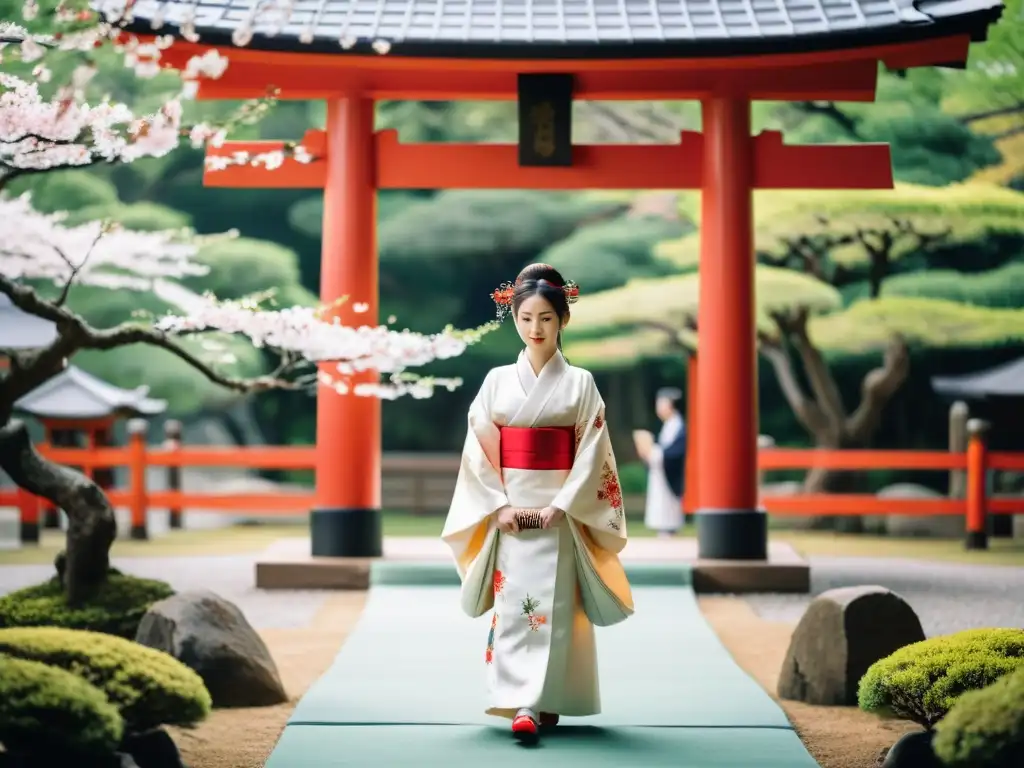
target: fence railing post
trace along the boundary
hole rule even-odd
[[[950,453],[966,453],[968,441],[967,424],[969,420],[969,407],[964,401],[957,401],[952,404],[949,411],[949,427],[948,444]],[[954,469],[949,472],[949,497],[955,499],[961,499],[965,497],[966,485],[966,474],[965,470]]]
[[[758,455],[762,451],[766,451],[776,447],[776,442],[774,438],[769,435],[762,434],[758,436],[757,443]],[[758,505],[759,509],[763,509],[763,504],[761,499],[764,485],[764,471],[759,466],[757,474],[758,496]]]
[[[148,539],[147,511],[148,502],[146,484],[147,456],[147,438],[148,422],[144,419],[130,419],[127,425],[129,440],[129,498],[130,524],[130,538],[138,540]]]
[[[986,434],[989,428],[989,422],[979,419],[970,419],[967,424],[968,441],[966,455],[966,536],[965,545],[968,550],[988,549],[988,521],[987,498],[988,451],[986,440]]]
[[[166,450],[173,453],[180,451],[182,445],[181,441],[182,435],[182,422],[175,420],[167,420],[164,425],[165,441],[164,446]],[[169,491],[181,491],[182,485],[182,471],[180,465],[172,464],[166,468],[166,484]],[[176,506],[169,509],[169,528],[174,529],[182,529],[182,508]]]
[[[15,490],[19,512],[20,530],[19,536],[21,544],[40,544],[39,510],[42,505],[41,499],[24,489],[19,487]]]

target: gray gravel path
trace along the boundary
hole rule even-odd
[[[970,565],[876,558],[845,558],[811,557],[812,596],[774,594],[747,596],[746,600],[761,617],[774,621],[797,622],[813,597],[829,589],[848,586],[877,585],[890,589],[905,599],[919,616],[928,637],[974,628],[991,627],[1024,627],[1024,568]]]
[[[255,564],[258,554],[225,556],[157,558],[113,558],[113,565],[124,572],[141,577],[158,579],[168,582],[178,592],[199,589],[209,589],[238,606],[253,626],[259,629],[282,628],[300,628],[309,624],[330,594],[326,591],[262,591],[255,588]],[[44,581],[54,573],[51,565],[0,565],[0,594]]]

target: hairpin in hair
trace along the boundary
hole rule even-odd
[[[504,282],[490,295],[495,304],[498,323],[503,321],[507,315],[511,313],[515,288],[521,281],[514,283]],[[562,289],[565,294],[567,304],[575,304],[579,298],[579,285],[571,280],[567,280],[563,286],[546,279],[542,279],[537,282],[545,282]]]

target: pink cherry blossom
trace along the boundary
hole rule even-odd
[[[345,326],[320,309],[301,307],[265,309],[265,296],[227,302],[189,290],[180,280],[205,274],[208,269],[196,259],[199,247],[208,240],[187,232],[134,232],[101,221],[69,226],[65,215],[35,212],[28,196],[9,198],[0,193],[0,293],[12,294],[27,281],[51,281],[60,291],[60,303],[72,283],[122,290],[151,291],[178,310],[174,314],[155,319],[149,327],[165,335],[221,333],[245,336],[256,346],[280,353],[285,359],[305,361],[311,382],[353,395],[386,398],[402,396],[429,397],[437,386],[457,387],[460,380],[416,376],[408,370],[460,354],[496,326],[492,323],[464,332],[448,327],[436,334],[421,334],[384,325]],[[226,128],[210,124],[183,125],[182,101],[196,96],[200,81],[221,78],[229,65],[227,57],[212,49],[190,58],[180,70],[182,93],[149,115],[136,115],[127,105],[110,101],[89,104],[84,89],[97,70],[86,55],[65,82],[58,82],[53,97],[42,95],[39,86],[53,76],[46,57],[52,52],[89,55],[99,46],[110,45],[123,55],[124,64],[141,78],[155,77],[164,67],[163,55],[176,41],[162,33],[145,40],[124,32],[120,23],[145,4],[154,33],[168,21],[186,41],[197,42],[195,10],[176,6],[166,20],[152,0],[103,0],[96,11],[63,3],[41,10],[37,0],[26,0],[21,11],[25,21],[39,20],[40,13],[48,13],[53,31],[40,35],[15,22],[0,21],[0,53],[33,65],[33,82],[0,71],[0,185],[17,175],[99,163],[129,163],[141,158],[167,155],[185,139],[194,147],[223,145]],[[288,23],[295,9],[294,0],[256,2],[231,32],[234,45],[245,46],[256,32],[271,34]],[[306,164],[316,159],[306,147],[290,144],[283,149],[254,154],[239,152],[206,160],[212,171],[243,163],[273,171],[290,159]],[[252,122],[270,102],[266,99],[246,103],[242,122]],[[371,370],[385,375],[385,381],[370,384],[355,375]],[[355,297],[355,314],[367,313],[370,304]],[[376,41],[372,47],[381,55],[391,49],[387,41]],[[338,42],[345,48],[356,42],[345,37]],[[302,42],[313,42],[312,33],[302,35]]]
[[[182,278],[207,274],[208,268],[196,259],[199,248],[217,237],[232,237],[235,233],[201,238],[188,231],[136,232],[98,221],[68,227],[65,214],[44,214],[33,210],[28,194],[15,198],[0,197],[0,293],[7,281],[47,280],[60,288],[72,282],[117,290],[151,291],[179,309],[177,313],[155,319],[153,329],[171,335],[219,332],[246,337],[256,346],[323,366],[310,380],[346,394],[390,398],[401,396],[428,397],[437,386],[452,388],[461,384],[461,380],[418,377],[407,370],[459,355],[493,328],[493,323],[466,332],[447,327],[435,335],[395,330],[387,325],[345,326],[319,308],[301,307],[266,310],[260,296],[234,301],[220,301],[210,295],[199,296],[179,283]],[[373,370],[390,377],[378,384],[350,383],[354,374]]]

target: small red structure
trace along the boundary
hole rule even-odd
[[[222,78],[200,84],[199,99],[259,98],[273,88],[282,99],[327,100],[327,127],[308,134],[303,143],[315,159],[310,164],[287,160],[277,171],[248,165],[207,171],[204,182],[211,186],[316,188],[324,190],[321,297],[326,304],[345,294],[370,306],[368,314],[351,315],[351,301],[337,312],[343,323],[376,323],[378,262],[375,238],[375,190],[396,188],[701,189],[700,363],[697,406],[702,426],[696,437],[700,466],[697,534],[702,558],[765,559],[766,515],[757,511],[757,423],[752,222],[753,189],[887,188],[893,185],[889,150],[886,145],[786,146],[778,132],[751,136],[751,101],[872,101],[879,61],[892,69],[963,65],[971,40],[980,40],[1003,9],[998,0],[933,0],[924,12],[907,3],[864,4],[854,0],[811,5],[793,0],[733,7],[725,0],[696,4],[603,3],[587,0],[554,4],[442,3],[423,0],[322,0],[291,11],[272,10],[262,17],[247,0],[168,0],[136,3],[132,32],[153,35],[151,20],[159,13],[162,33],[184,38],[163,54],[167,65],[182,67],[193,56],[217,46],[230,58]],[[312,515],[313,555],[380,556],[380,405],[376,399],[340,396],[322,388],[318,396],[316,508]],[[402,144],[393,131],[374,132],[374,99],[517,99],[519,106],[519,145]],[[682,133],[678,144],[662,146],[574,146],[570,138],[572,100],[700,100],[704,131]],[[230,142],[210,154],[269,151],[273,143]]]
[[[44,438],[39,446],[44,452],[50,448],[85,448],[91,451],[112,445],[112,430],[118,419],[153,416],[166,410],[166,401],[150,399],[146,387],[129,390],[116,387],[73,366],[65,366],[62,371],[17,400],[14,405],[14,413],[35,418],[44,427]],[[27,313],[14,306],[6,295],[0,295],[0,351],[29,351],[43,349],[56,339],[56,328],[52,322]],[[17,493],[21,524],[20,541],[27,543],[38,542],[40,537],[40,509],[43,509],[43,527],[59,528],[59,513],[53,506],[25,491]],[[105,490],[114,487],[113,472],[108,468],[87,466],[79,468]],[[140,531],[133,525],[132,538],[145,538],[145,530]],[[0,353],[0,369],[9,366],[9,359]]]
[[[34,417],[44,427],[44,437],[40,447],[100,449],[113,446],[113,428],[120,419],[148,418],[164,412],[167,406],[166,401],[149,398],[147,386],[129,390],[116,387],[74,366],[68,367],[15,402],[15,413]],[[113,471],[109,468],[81,467],[83,472],[105,490],[115,487]],[[44,528],[59,528],[59,512],[47,503],[43,519]],[[132,524],[131,538],[147,539],[146,529]],[[23,524],[23,540],[38,540],[38,531],[27,539]]]

